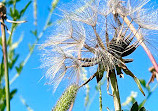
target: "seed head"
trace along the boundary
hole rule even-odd
[[[6,9],[5,5],[1,2],[0,3],[0,17],[6,17]]]
[[[68,11],[60,10],[63,14],[63,19],[59,21],[55,30],[55,33],[52,34],[44,44],[42,44],[40,48],[44,51],[41,59],[43,63],[41,67],[47,68],[45,76],[49,80],[48,84],[53,84],[56,89],[59,84],[62,80],[66,78],[70,83],[76,81],[78,84],[82,73],[82,67],[89,67],[94,66],[91,70],[97,69],[97,71],[102,71],[102,72],[110,70],[116,69],[116,67],[125,67],[125,63],[131,62],[134,60],[127,60],[122,58],[127,56],[134,52],[135,50],[143,40],[143,35],[141,30],[145,28],[148,29],[157,29],[157,25],[154,26],[155,20],[150,19],[150,13],[145,15],[148,12],[142,7],[150,0],[143,0],[139,1],[137,6],[130,4],[134,1],[130,0],[125,2],[118,0],[83,0],[80,4],[74,5],[78,8]],[[139,35],[139,40],[135,39],[135,35]],[[132,29],[133,27],[136,28],[134,31]],[[152,13],[151,14],[153,16],[155,12]],[[142,14],[144,16],[138,16]],[[125,17],[127,21],[129,22],[125,21]],[[120,74],[122,74],[120,70]]]

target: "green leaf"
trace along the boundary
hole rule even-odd
[[[8,40],[7,41],[7,45],[11,46],[12,44],[12,36],[9,36]]]
[[[52,22],[50,20],[47,25],[48,27],[52,26]]]
[[[14,14],[13,18],[16,22],[17,19],[20,19],[20,14],[18,10],[14,8],[14,11],[13,16]]]
[[[146,81],[142,79],[140,79],[141,86],[142,85],[145,89],[146,85]]]
[[[139,79],[126,67],[127,68],[123,68],[123,71],[128,75],[132,77],[135,81],[139,89],[145,97],[145,94],[141,86]]]
[[[33,31],[32,29],[31,32],[36,38],[37,36],[37,30]]]
[[[0,89],[0,96],[1,94],[0,99],[0,111],[5,111],[6,104],[5,97],[5,88],[6,87]]]
[[[147,100],[148,99],[144,99],[139,106],[139,108],[143,107]]]
[[[14,54],[14,50],[11,51],[11,49],[8,53],[8,57],[9,59],[7,60],[12,61],[13,60]]]
[[[97,83],[103,78],[104,70],[105,72],[104,68],[101,67],[103,66],[99,64],[98,67],[97,72],[95,73],[97,81]]]
[[[23,39],[23,35],[22,34],[18,41],[12,44],[11,45],[9,50],[12,50],[16,49]]]
[[[147,110],[143,107],[138,111],[145,111]]]
[[[8,0],[10,1],[5,2],[5,6],[6,4],[8,6],[13,5],[14,1],[12,0]],[[20,1],[22,0],[16,0],[16,3]]]
[[[3,100],[6,98],[5,97],[5,88],[2,88],[1,86],[0,91],[0,100],[4,99]]]
[[[10,94],[10,101],[12,99],[17,92],[17,89],[15,89],[11,91]]]
[[[24,16],[23,15],[28,7],[31,3],[33,1],[29,1],[26,5],[20,12],[20,16]]]
[[[132,106],[130,110],[131,111],[138,111],[138,103],[136,101]]]
[[[24,62],[21,62],[19,66],[20,67],[16,67],[16,70],[19,75],[20,75],[21,72],[23,68],[24,64]]]
[[[32,45],[29,44],[29,51],[32,52],[35,46],[34,44]]]
[[[12,69],[16,62],[19,57],[19,54],[17,55],[16,56],[10,63],[9,61],[9,65],[8,63],[10,69]]]
[[[10,6],[10,11],[9,15],[13,18],[14,16],[12,8]]]
[[[13,19],[15,21],[20,18],[20,15],[18,10],[14,8],[10,8],[10,13],[9,14]]]
[[[4,66],[3,59],[3,55],[2,57],[1,61],[2,59],[0,66],[0,84],[1,86],[2,79],[4,75]]]
[[[148,89],[146,90],[150,92],[150,86],[146,86],[146,81],[142,79],[141,78],[140,82],[142,86],[146,89]]]

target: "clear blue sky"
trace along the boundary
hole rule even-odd
[[[44,85],[45,81],[46,81],[44,77],[44,79],[40,80],[43,75],[46,72],[38,67],[41,65],[40,60],[40,52],[37,45],[33,54],[24,68],[21,74],[17,80],[11,85],[11,89],[17,88],[18,90],[17,94],[16,94],[11,102],[11,111],[27,111],[26,107],[22,104],[20,100],[20,96],[22,96],[26,101],[29,106],[35,111],[50,111],[51,109],[55,104],[57,100],[60,96],[61,95],[64,88],[61,84],[54,95],[52,91],[52,86],[51,86]],[[33,43],[35,39],[34,38],[32,34],[29,31],[36,28],[32,25],[33,23],[33,4],[31,4],[26,12],[24,16],[28,22],[24,24],[20,25],[16,31],[14,37],[15,42],[19,36],[18,34],[24,33],[24,37],[23,41],[19,46],[16,52],[21,54],[20,56],[19,62],[25,58],[27,53],[28,53],[28,43]],[[152,65],[144,51],[140,46],[129,58],[133,58],[134,62],[128,65],[132,72],[140,79],[144,79],[148,81],[151,75],[149,71],[148,72],[148,68],[152,66]],[[139,104],[144,98],[145,98],[138,89],[137,85],[131,77],[125,75],[124,79],[120,79],[118,76],[118,83],[120,92],[121,100],[122,104],[126,99],[128,95],[129,96],[131,91],[135,91],[139,93],[137,99]],[[48,14],[48,6],[50,6],[51,0],[37,0],[38,2],[38,28],[39,32],[42,30]],[[89,111],[97,111],[99,110],[98,93],[95,89],[96,82],[95,78],[94,80],[90,82],[90,99],[95,98],[90,106],[90,107]],[[84,105],[85,89],[83,88],[79,90],[74,106],[73,111],[84,111],[85,109]],[[158,89],[156,89],[152,96],[150,98],[145,105],[146,109],[150,111],[157,111],[158,107],[158,100],[157,92],[158,94]],[[103,111],[106,111],[106,107],[109,107],[110,109],[114,109],[112,97],[107,94],[106,89],[106,84],[102,86],[103,102]],[[43,36],[39,43],[40,44],[44,42],[51,33],[52,28],[49,28]],[[21,0],[18,4],[19,9],[25,5],[28,1],[24,0]],[[63,3],[69,2],[66,0],[60,0],[58,6],[59,6]],[[11,71],[13,72],[10,72],[10,78],[12,78],[15,73],[15,71]],[[56,21],[56,15],[52,15],[52,21]],[[156,0],[151,1],[157,4]],[[151,85],[153,86],[156,82],[156,81]]]

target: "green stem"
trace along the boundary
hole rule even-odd
[[[146,97],[139,106],[140,108],[144,106],[144,105],[151,95],[155,90],[158,86],[158,83],[157,83],[148,94]]]
[[[52,7],[47,18],[46,23],[44,27],[42,32],[40,33],[38,38],[40,39],[43,35],[45,31],[49,26],[48,24],[49,24],[52,14],[57,5],[59,1],[60,0],[53,0],[52,3]]]
[[[112,90],[114,103],[115,111],[121,111],[121,104],[120,99],[119,92],[118,88],[116,75],[114,70],[110,71],[109,70],[109,74],[111,83],[111,88]]]
[[[1,28],[2,38],[2,45],[3,53],[4,63],[5,77],[5,84],[6,98],[6,103],[7,111],[10,111],[10,96],[9,93],[10,95],[9,86],[9,81],[8,66],[7,51],[6,39],[5,28],[5,27],[2,23],[4,23],[4,21],[2,18]]]
[[[101,80],[98,84],[99,96],[99,110],[102,111],[102,99],[101,86]]]

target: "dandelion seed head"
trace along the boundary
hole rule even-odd
[[[56,89],[59,84],[62,80],[63,78],[67,76],[67,78],[75,78],[78,71],[80,68],[77,58],[79,52],[83,46],[83,44],[85,40],[85,31],[83,25],[78,22],[74,22],[69,20],[69,18],[65,18],[62,24],[58,24],[58,27],[56,35],[51,35],[45,43],[40,46],[40,50],[41,49],[44,51],[41,57],[41,59],[42,63],[41,68],[47,68],[46,74],[45,75],[47,79],[48,77],[48,83],[46,84],[52,84],[54,85],[54,89]]]
[[[153,29],[157,26],[149,26],[151,22],[155,22],[156,20],[148,18],[145,22],[145,18],[138,17],[138,14],[142,14],[146,12],[142,7],[149,1],[147,0],[142,0],[137,6],[133,7],[130,3],[132,1],[125,2],[118,0],[85,0],[74,6],[77,8],[68,11],[60,10],[63,13],[62,18],[58,23],[54,33],[51,35],[49,37],[40,47],[43,51],[41,58],[42,63],[41,68],[46,68],[46,73],[45,75],[48,80],[48,84],[53,84],[55,90],[62,80],[67,79],[70,83],[75,82],[79,83],[83,71],[83,67],[92,67],[93,71],[99,67],[99,70],[103,70],[106,71],[116,69],[116,66],[120,66],[126,62],[123,61],[123,57],[127,56],[134,52],[135,49],[139,46],[139,42],[144,41],[144,36],[141,31],[144,28]],[[131,24],[137,23],[137,29],[136,33],[134,33],[129,29],[129,25],[125,24],[123,20],[126,16],[131,19]],[[140,36],[139,40],[135,40],[135,35],[137,34],[141,35]],[[144,19],[144,21],[138,21]],[[155,11],[154,13],[150,15],[154,15]],[[119,14],[119,16],[116,15]]]
[[[148,9],[145,7],[148,2],[149,4],[150,0],[128,0],[127,2],[123,2],[126,4],[122,4],[122,2],[118,0],[114,1],[116,0],[112,0],[110,1],[109,2],[109,7],[111,7],[111,11],[112,10],[114,14],[117,13],[118,13],[124,16],[129,16],[139,25],[143,28],[153,30],[158,30],[158,26],[157,22],[158,18],[157,15],[158,11],[154,7],[149,9],[148,7]],[[114,4],[116,5],[113,5]]]
[[[137,14],[135,18],[136,18],[135,21],[137,23],[143,28],[153,30],[158,30],[158,22],[157,24],[158,16],[158,10],[153,10],[155,11],[151,10],[153,11],[149,10],[151,11],[147,10],[143,9],[145,10],[143,10]]]

